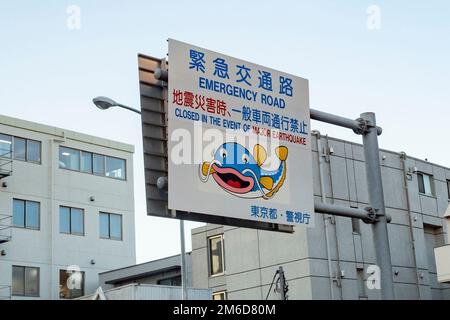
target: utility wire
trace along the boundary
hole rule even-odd
[[[269,300],[268,299],[269,296],[273,285],[276,277],[278,273],[278,269],[275,273],[273,278],[272,281],[271,285],[268,292],[265,300]]]

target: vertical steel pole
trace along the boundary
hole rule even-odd
[[[278,271],[280,287],[281,300],[287,300],[286,298],[286,294],[285,290],[286,282],[283,268],[280,266]]]
[[[365,120],[367,124],[367,129],[363,134],[363,140],[365,159],[367,181],[370,205],[374,209],[378,219],[373,225],[373,233],[377,264],[380,269],[381,275],[381,298],[384,300],[390,300],[394,299],[394,294],[393,279],[390,250],[387,226],[387,220],[384,201],[379,154],[378,138],[375,114],[370,112],[361,114],[361,119]]]
[[[187,279],[186,262],[185,241],[184,222],[185,221],[180,219],[180,231],[181,251],[181,268],[182,288],[182,300],[188,300],[187,285]]]

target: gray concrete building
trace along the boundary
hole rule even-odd
[[[367,287],[368,267],[376,264],[371,225],[356,219],[317,214],[314,228],[296,228],[294,234],[287,234],[210,224],[192,230],[192,252],[193,286],[198,287],[210,287],[218,297],[232,299],[266,299],[280,299],[280,294],[268,290],[278,266],[283,266],[289,287],[288,299],[380,299],[380,291]],[[448,227],[444,220],[444,213],[449,205],[450,191],[450,169],[399,153],[381,150],[380,154],[386,211],[392,218],[388,228],[394,276],[396,299],[450,299],[450,284],[438,283],[434,249],[448,243]],[[322,148],[318,151],[316,135],[312,141],[313,149],[314,194],[316,201],[321,201],[322,191],[326,196],[326,202],[357,208],[368,206],[368,197],[363,148],[359,144],[321,136]],[[324,171],[319,175],[319,157],[324,157],[325,162]],[[320,176],[324,179],[325,189],[321,190]]]

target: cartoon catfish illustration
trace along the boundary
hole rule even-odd
[[[256,198],[271,199],[280,189],[284,183],[286,178],[286,161],[288,154],[288,148],[284,146],[280,146],[275,149],[276,154],[280,160],[280,164],[277,170],[271,171],[264,170],[261,167],[267,158],[266,150],[261,145],[255,144],[252,155],[248,149],[237,143],[233,142],[228,142],[219,147],[214,155],[214,159],[210,162],[203,162],[200,166],[200,178],[202,182],[206,183],[209,179],[211,175],[216,183],[227,192],[236,196],[246,198]]]

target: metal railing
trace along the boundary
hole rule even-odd
[[[12,216],[10,215],[0,214],[0,244],[3,243],[11,241],[12,237]]]
[[[12,287],[8,285],[0,285],[0,300],[11,300],[12,292]]]
[[[0,147],[0,179],[7,177],[11,175],[12,175],[13,170],[12,169],[13,158],[11,149],[1,149]]]

